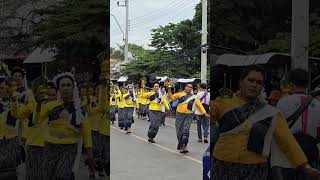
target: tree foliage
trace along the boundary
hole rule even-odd
[[[151,30],[151,42],[150,46],[154,48],[154,50],[145,50],[140,46],[132,45],[128,47],[132,55],[133,60],[122,68],[122,73],[130,77],[134,80],[149,75],[177,77],[185,78],[198,76],[200,71],[201,29],[201,17],[202,9],[201,2],[195,7],[196,11],[194,18],[185,20],[178,23],[170,23],[167,25],[156,28]]]
[[[182,61],[177,61],[174,52],[168,52],[160,50],[145,50],[145,52],[140,54],[140,53],[136,55],[136,59],[133,60],[129,63],[125,65],[122,70],[122,73],[128,76],[134,80],[136,80],[142,77],[145,77],[152,74],[153,75],[162,76],[166,75],[172,77],[188,77],[190,76],[189,72],[192,72],[192,69]]]
[[[213,44],[241,50],[251,53],[279,52],[290,53],[291,35],[291,0],[281,0],[283,1],[273,0],[264,1],[258,0],[244,0],[240,1],[232,0],[228,1],[220,0],[215,0],[210,5],[209,25],[210,29],[209,38],[210,44]],[[320,55],[318,51],[319,43],[319,16],[320,2],[316,0],[310,0],[310,45],[309,49],[311,55],[318,56]]]
[[[245,51],[250,54],[273,52],[290,53],[291,35],[291,0],[243,0],[239,1],[233,0],[216,0],[209,3],[209,44]],[[178,23],[171,23],[151,30],[151,45],[156,50],[145,50],[146,53],[143,57],[137,56],[127,65],[121,70],[124,74],[137,77],[156,72],[158,76],[167,75],[177,77],[195,77],[199,75],[200,69],[201,42],[202,6],[200,2],[195,8],[196,12],[193,18],[182,21]],[[314,0],[310,0],[310,38],[309,55],[314,56],[320,56],[320,1]]]
[[[113,59],[123,60],[124,58],[124,54],[123,50],[119,49],[116,49],[112,47],[110,47],[110,58]]]
[[[258,51],[262,53],[269,52],[274,52],[289,53],[291,48],[291,33],[289,32],[281,32],[277,34],[275,38],[270,40],[265,44],[261,45],[258,50]],[[320,56],[320,18],[319,14],[314,12],[315,13],[311,13],[310,17],[310,21],[309,42],[309,46],[308,48],[309,52],[309,56],[313,56],[318,57]]]
[[[244,0],[240,1],[232,0],[228,1],[220,0],[215,0],[210,7],[210,39],[214,44],[247,51],[254,51],[262,44],[275,37],[278,32],[286,32],[290,30],[291,26],[289,20],[291,17],[291,8],[291,0],[282,0],[284,1],[272,0],[265,1],[257,0]]]
[[[36,17],[29,11],[36,8],[40,4],[46,3],[47,0],[7,0],[5,1],[1,1],[0,10],[0,59],[12,58],[16,58],[16,54],[20,54],[21,53],[26,55],[33,50],[28,47],[30,46],[32,30],[32,25],[37,23]]]
[[[108,1],[94,0],[64,0],[45,8],[33,11],[45,20],[36,25],[34,33],[37,36],[34,46],[53,47],[58,48],[59,52],[58,59],[65,59],[76,58],[86,60],[91,59],[95,59],[98,54],[106,50],[108,43],[107,17],[108,11],[107,13],[108,5]]]
[[[158,28],[151,30],[152,39],[151,37],[151,46],[164,51],[172,51],[179,54],[185,54],[189,57],[192,58],[197,56],[200,57],[201,33],[201,26],[202,22],[201,15],[202,11],[201,7],[202,7],[200,2],[195,8],[196,12],[193,19],[188,19],[175,24],[171,23],[165,26],[161,26]],[[197,50],[197,53],[185,53],[191,50]]]

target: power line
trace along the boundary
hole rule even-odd
[[[149,15],[149,16],[155,13],[158,13],[156,12],[162,9],[167,10],[163,8],[167,8],[165,7],[169,6],[172,4],[173,4],[177,2],[179,3],[185,0],[179,0],[181,1],[172,0],[174,1],[165,6],[156,10],[149,12],[141,16],[131,19],[132,20],[140,19],[144,17]]]
[[[161,17],[151,20],[139,23],[135,23],[129,26],[134,27],[139,27],[137,26],[141,27],[141,26],[143,27],[148,24],[155,22],[159,22],[159,20],[163,20],[164,17],[170,17],[168,18],[170,19],[165,21],[169,22],[174,18],[178,17],[182,15],[184,15],[184,13],[180,11],[184,11],[184,10],[194,4],[192,3],[190,3],[176,10],[174,10],[167,12],[168,13],[162,15]],[[179,12],[181,13],[176,13]]]
[[[168,8],[164,11],[160,13],[160,12],[156,14],[144,16],[146,17],[144,19],[136,20],[131,20],[135,23],[133,24],[139,24],[137,23],[141,24],[147,22],[152,21],[156,19],[162,18],[164,16],[174,12],[187,5],[189,4],[187,3],[194,3],[194,1],[185,1],[181,2],[172,6],[169,8]]]
[[[168,16],[169,15],[173,14],[180,11],[181,10],[186,7],[188,7],[188,6],[193,4],[193,2],[189,2],[189,4],[182,4],[178,7],[176,9],[172,9],[163,14],[162,14],[156,18],[151,19],[149,20],[145,20],[140,22],[136,22],[130,25],[132,26],[136,26],[142,24],[149,24],[149,23],[163,19],[163,18]]]
[[[160,25],[156,27],[153,25],[147,27],[143,26],[139,26],[141,27],[145,27],[144,28],[140,28],[138,27],[132,28],[134,29],[129,32],[136,32],[140,30],[150,30],[151,32],[151,29],[154,29],[159,27]],[[171,20],[166,20],[167,23],[169,23],[165,25],[165,26],[173,22],[171,22],[173,18],[176,18],[181,17],[185,14],[181,13],[173,16],[172,15],[169,19]],[[187,19],[184,19],[180,21],[186,20]],[[161,24],[160,22],[159,24]]]
[[[110,7],[114,5],[117,1],[118,0],[113,0],[113,2],[110,6]]]
[[[117,0],[113,0],[113,2],[110,6],[110,8],[111,10],[115,8],[116,6],[116,4]],[[112,8],[112,6],[113,6],[113,7]]]
[[[116,22],[123,35],[123,40],[125,35],[124,33],[121,26],[118,21],[116,17],[112,14],[109,14],[114,17],[114,19]]]
[[[176,11],[181,13],[177,14],[173,14],[169,19],[171,20],[166,20],[166,22],[169,22],[173,20],[174,18],[177,19],[177,17],[181,17],[186,14],[179,12],[182,11],[184,11],[185,7],[186,9],[187,7],[186,5],[184,8],[180,9],[180,11]],[[130,31],[133,32],[137,32],[143,30],[149,30],[154,29],[159,27],[152,26],[150,26],[146,28],[137,28]],[[182,20],[180,21],[186,20],[191,18],[186,17]],[[192,4],[188,5],[188,6],[192,6],[190,5]]]

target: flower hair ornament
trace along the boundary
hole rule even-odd
[[[70,72],[64,72],[66,73],[61,73],[54,77],[53,80],[54,83],[57,88],[59,89],[58,86],[59,81],[63,78],[65,77],[73,79],[72,80],[74,85],[73,94],[73,101],[74,107],[76,111],[76,124],[79,125],[81,124],[84,118],[84,115],[82,114],[81,105],[81,101],[79,95],[79,90],[77,86],[77,82],[75,80],[74,74]],[[61,96],[59,90],[57,95],[58,99],[61,99]]]

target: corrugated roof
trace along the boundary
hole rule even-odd
[[[123,76],[119,78],[117,82],[125,82],[129,79],[128,78],[127,76]]]
[[[24,63],[42,63],[49,62],[53,61],[56,54],[54,51],[54,49],[48,49],[36,48],[24,61]]]
[[[265,53],[267,54],[253,55],[243,55],[225,54],[220,56],[216,62],[216,64],[219,64],[231,66],[246,66],[254,64],[266,64],[270,61],[272,57],[277,56],[281,56],[288,57],[288,55],[287,54],[275,53]]]
[[[217,66],[219,64],[223,65],[234,66],[245,66],[255,64],[269,64],[267,63],[279,65],[283,64],[287,64],[291,63],[291,58],[290,54],[280,53],[265,53],[267,54],[251,55],[243,55],[227,54],[221,55],[216,62]],[[316,57],[309,57],[309,60],[320,60],[320,58]]]
[[[195,78],[187,79],[181,78],[176,81],[179,83],[189,83],[193,82],[198,79],[199,81],[200,79],[199,78]]]

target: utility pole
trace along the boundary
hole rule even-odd
[[[122,6],[126,8],[126,13],[125,28],[125,60],[124,58],[125,62],[128,60],[128,39],[129,23],[129,0],[125,0],[125,5],[120,5],[118,0],[118,6]]]
[[[292,0],[292,27],[291,48],[292,65],[291,69],[297,68],[301,68],[307,70],[308,72],[308,57],[309,35],[309,0]]]
[[[207,24],[208,23],[207,18],[207,0],[202,0],[202,36],[201,60],[201,81],[202,83],[206,83],[207,81],[207,49],[204,45],[208,44],[207,43],[207,37],[208,33]]]

